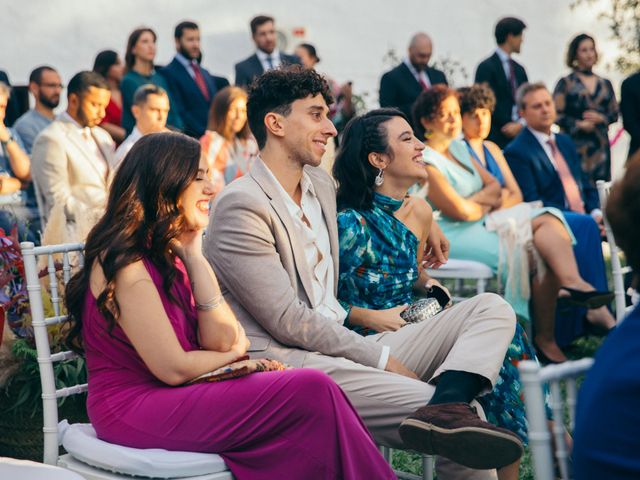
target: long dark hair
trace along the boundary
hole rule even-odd
[[[133,50],[138,41],[140,37],[143,33],[148,32],[153,36],[154,42],[157,41],[157,36],[155,32],[150,28],[146,27],[142,27],[133,31],[128,38],[125,56],[125,67],[126,71],[130,71],[133,67],[135,63],[135,55],[133,54]]]
[[[107,285],[97,298],[98,309],[107,321],[110,331],[115,325],[120,313],[119,306],[115,294],[115,279],[117,272],[128,265],[146,257],[158,267],[163,277],[163,290],[172,298],[171,291],[176,273],[169,247],[170,242],[184,231],[184,219],[177,205],[179,195],[196,179],[201,152],[197,141],[183,134],[163,132],[145,135],[133,147],[120,166],[112,184],[105,213],[89,234],[85,246],[85,263],[83,268],[73,276],[66,288],[65,302],[72,326],[67,336],[67,346],[76,351],[82,351],[81,336],[83,307],[88,289],[92,267],[95,260],[102,266]]]
[[[227,86],[218,92],[213,99],[209,113],[207,130],[215,131],[228,140],[233,140],[233,136],[237,136],[244,141],[252,135],[248,123],[248,118],[242,129],[238,133],[232,132],[232,138],[227,138],[228,131],[227,119],[227,115],[232,104],[236,99],[241,98],[247,99],[247,94],[244,89],[234,86]]]
[[[93,71],[100,74],[106,79],[108,76],[108,72],[111,67],[112,66],[118,63],[118,55],[116,51],[110,50],[105,50],[98,53],[94,61]]]
[[[380,108],[354,118],[348,122],[344,131],[340,149],[337,154],[333,168],[333,175],[338,184],[337,193],[337,202],[339,210],[350,208],[362,210],[371,208],[374,191],[374,181],[378,171],[369,161],[368,156],[371,152],[393,155],[388,142],[388,134],[385,124],[393,118],[398,117],[402,118],[408,122],[407,118],[400,110],[393,108]]]

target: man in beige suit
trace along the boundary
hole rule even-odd
[[[255,356],[276,358],[297,367],[320,369],[331,375],[349,397],[378,443],[440,455],[473,469],[491,469],[515,462],[522,454],[522,445],[516,435],[482,421],[468,403],[493,386],[514,331],[515,317],[511,308],[499,297],[490,293],[473,298],[445,311],[426,322],[406,326],[397,331],[363,337],[343,326],[346,313],[335,298],[338,275],[338,242],[334,183],[319,167],[328,140],[337,133],[327,115],[331,99],[328,85],[316,72],[295,67],[267,72],[251,87],[247,117],[262,153],[248,174],[230,184],[216,197],[204,246],[205,255],[213,265],[225,298],[246,330],[251,342],[250,353]],[[472,471],[443,460],[438,478],[487,478],[491,473]]]
[[[111,180],[114,158],[114,143],[109,134],[98,125],[105,115],[105,110],[110,98],[110,91],[107,83],[100,75],[93,72],[85,71],[75,75],[68,84],[68,108],[37,136],[32,151],[32,176],[39,191],[45,220],[59,222],[66,218],[67,230],[73,231],[77,237],[64,239],[82,241],[87,231],[103,213]]]

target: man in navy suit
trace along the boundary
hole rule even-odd
[[[520,113],[528,125],[504,150],[505,157],[521,189],[525,201],[541,200],[545,206],[555,207],[564,211],[572,211],[576,213],[589,213],[600,223],[602,219],[597,192],[585,176],[581,168],[580,158],[572,139],[564,134],[551,132],[551,128],[557,117],[554,101],[550,93],[542,82],[523,85],[518,92],[518,105]],[[563,178],[565,164],[571,177]]]
[[[408,56],[397,66],[383,75],[380,82],[379,101],[381,107],[395,107],[399,109],[412,120],[412,108],[413,104],[421,92],[436,84],[448,84],[445,74],[441,71],[428,66],[433,50],[432,41],[427,34],[421,32],[416,34],[412,37],[408,50]]]
[[[184,133],[198,138],[204,134],[207,126],[209,109],[213,98],[218,91],[229,85],[228,80],[222,77],[212,75],[200,65],[202,57],[200,46],[200,32],[197,24],[190,21],[184,21],[176,26],[174,34],[177,53],[171,63],[159,71],[168,82],[176,110],[184,123]]]
[[[253,18],[250,23],[253,40],[256,46],[256,53],[235,65],[235,85],[242,87],[247,87],[256,77],[261,75],[265,72],[284,64],[302,64],[297,56],[289,55],[282,53],[277,47],[277,43],[276,32],[273,17],[261,15]]]
[[[519,19],[511,17],[507,17],[500,20],[496,25],[494,35],[498,46],[493,54],[478,65],[475,75],[474,83],[487,83],[494,93],[496,98],[496,104],[492,117],[492,126],[488,139],[494,142],[502,148],[521,131],[522,125],[518,120],[518,112],[516,107],[515,96],[518,87],[529,80],[524,67],[511,58],[513,53],[520,53],[523,37],[523,32],[526,27],[525,23]]]
[[[597,192],[581,168],[581,159],[571,138],[564,134],[551,132],[551,128],[557,117],[553,97],[542,82],[522,85],[516,94],[519,113],[528,125],[520,133],[504,150],[504,154],[526,202],[540,200],[546,207],[555,207],[561,210],[577,242],[573,247],[581,276],[599,291],[608,290],[601,244],[601,238],[604,233],[603,222]],[[583,319],[606,329],[611,327],[616,322],[606,308],[585,310],[558,311],[556,319],[556,338],[559,345],[563,346],[584,332]]]

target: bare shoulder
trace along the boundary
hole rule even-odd
[[[429,221],[432,217],[433,213],[431,205],[423,198],[419,196],[414,195],[410,195],[406,198],[404,206],[408,208],[411,216],[423,222]]]
[[[140,281],[145,280],[151,281],[151,278],[142,260],[139,260],[128,265],[117,272],[115,282],[119,291],[127,290]],[[106,288],[107,282],[102,266],[95,260],[91,268],[90,279],[90,287],[93,294],[97,298],[101,292]]]

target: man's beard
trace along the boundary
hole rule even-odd
[[[58,99],[54,101],[46,97],[41,93],[39,93],[39,97],[38,99],[41,104],[42,104],[46,107],[51,109],[55,109],[59,104],[59,100],[60,98],[58,95]]]
[[[192,58],[191,55],[184,47],[180,46],[179,53],[186,58],[190,60],[194,60],[200,63],[202,59],[202,53],[200,50],[196,58]]]

